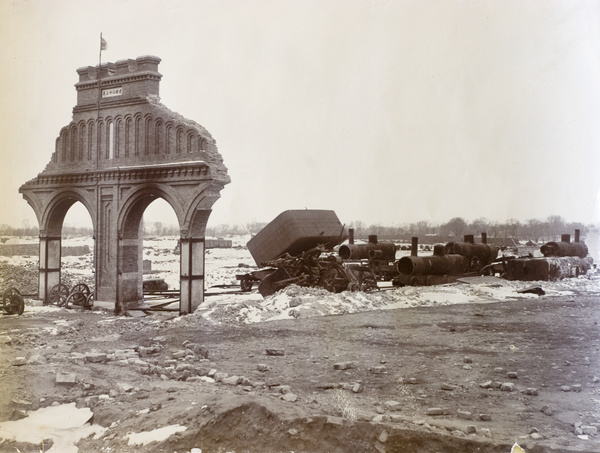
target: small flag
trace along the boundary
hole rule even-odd
[[[107,48],[107,43],[105,39],[104,39],[101,34],[100,50],[106,50]]]

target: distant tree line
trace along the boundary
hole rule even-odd
[[[478,238],[483,231],[490,238],[510,238],[523,241],[544,242],[560,239],[562,234],[569,233],[573,239],[575,229],[579,229],[584,237],[592,226],[577,222],[568,222],[562,217],[558,215],[553,215],[544,220],[533,219],[522,222],[515,219],[509,219],[504,222],[491,221],[484,218],[479,218],[469,222],[457,216],[445,223],[439,224],[427,221],[422,221],[394,226],[370,225],[358,220],[345,225],[346,229],[353,228],[357,239],[366,239],[370,235],[377,235],[379,239],[409,241],[412,236],[418,237],[421,243],[451,240],[461,240],[465,234],[472,234]],[[249,234],[253,235],[259,232],[267,224],[263,222],[251,222],[241,225],[209,225],[206,230],[206,237],[227,237],[237,235]],[[144,234],[158,236],[176,236],[180,235],[179,226],[160,222],[149,222],[144,224]],[[0,236],[35,236],[39,235],[37,226],[33,227],[26,223],[23,227],[14,227],[4,224],[0,226]],[[63,236],[93,236],[92,227],[79,227],[64,225],[62,232]]]
[[[414,236],[419,237],[421,242],[427,242],[428,237],[434,240],[461,240],[467,234],[473,234],[476,238],[485,232],[489,238],[511,238],[517,240],[537,242],[546,242],[560,239],[561,235],[568,233],[573,240],[575,230],[579,228],[581,236],[585,236],[591,227],[580,222],[568,222],[560,216],[554,215],[544,220],[532,219],[525,222],[521,222],[515,219],[510,219],[504,222],[496,222],[483,218],[479,218],[467,223],[463,218],[456,217],[443,224],[437,224],[425,221],[401,225],[396,227],[387,227],[379,225],[367,225],[359,221],[349,226],[355,228],[355,237],[365,238],[370,234],[377,234],[379,238],[407,240]]]

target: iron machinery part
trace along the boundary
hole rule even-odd
[[[397,248],[393,242],[382,242],[372,243],[373,242],[365,244],[344,244],[339,247],[338,255],[345,260],[357,260],[376,259],[386,261],[394,261]]]
[[[247,246],[250,253],[258,266],[264,266],[269,262],[286,255],[295,257],[310,249],[320,246],[324,249],[331,250],[335,246],[345,241],[348,237],[342,224],[333,210],[308,210],[289,210],[281,213],[248,241]]]
[[[499,249],[498,247],[487,245],[489,244],[475,244],[467,242],[448,242],[445,247],[445,252],[448,254],[458,254],[470,258],[477,255],[483,262],[489,263],[497,257]]]
[[[343,271],[336,266],[332,266],[322,271],[317,285],[323,288],[330,292],[337,293],[341,292],[347,289],[349,284],[347,279]]]
[[[240,286],[242,291],[247,292],[251,291],[254,281],[248,278],[244,278],[240,279]]]
[[[69,301],[73,305],[84,306],[90,293],[90,289],[88,285],[84,283],[79,283],[74,286],[71,290],[66,303],[68,309]]]
[[[588,247],[582,242],[564,242],[549,242],[541,246],[540,250],[544,257],[561,257],[576,256],[580,258],[585,258],[588,254]]]
[[[400,274],[399,276],[394,279],[392,283],[395,287],[412,286],[428,286],[444,284],[456,282],[461,276],[460,274],[454,275],[404,275]]]
[[[403,275],[446,275],[448,274],[455,275],[467,273],[469,261],[465,256],[453,254],[438,256],[438,255],[419,257],[413,256],[406,256],[397,261],[396,266],[399,273]]]
[[[145,280],[144,278],[142,286],[144,292],[152,293],[154,292],[167,291],[169,288],[168,284],[164,280],[163,278],[150,278]]]
[[[469,272],[475,273],[479,274],[484,265],[483,264],[481,259],[479,256],[475,255],[470,259],[469,266]]]
[[[280,267],[262,279],[258,286],[258,290],[263,297],[266,297],[275,293],[281,289],[286,286],[285,281],[289,281],[291,277],[284,267]]]
[[[536,281],[554,281],[566,278],[582,276],[592,267],[593,261],[590,257],[583,258],[572,256],[566,257],[521,258],[509,260],[506,264],[506,272],[504,276],[507,280]]]
[[[49,296],[49,303],[59,306],[63,306],[66,302],[70,292],[68,286],[62,283],[59,283],[51,288]]]
[[[349,263],[342,266],[348,283],[346,289],[350,291],[359,291],[370,292],[378,289],[376,274],[373,271],[370,266],[353,263]]]
[[[93,294],[86,294],[82,291],[71,291],[65,303],[65,308],[69,308],[74,305],[79,306],[85,309],[91,309],[93,305],[94,297],[93,299]]]
[[[13,314],[22,315],[24,311],[24,300],[18,289],[14,287],[11,287],[4,291],[3,300],[3,309],[6,314],[11,315]]]

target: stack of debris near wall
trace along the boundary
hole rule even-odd
[[[536,281],[553,281],[586,274],[593,265],[593,260],[588,254],[588,247],[579,240],[579,230],[575,230],[575,242],[570,242],[570,234],[563,234],[560,242],[549,242],[541,246],[540,251],[545,256],[537,258],[529,257],[512,259],[505,262],[505,271],[503,277],[509,280]]]

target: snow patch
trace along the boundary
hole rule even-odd
[[[130,433],[124,438],[128,439],[128,445],[132,446],[135,445],[146,445],[155,441],[159,442],[165,440],[172,435],[184,431],[188,428],[177,424],[159,428],[157,428],[151,431],[136,433]]]
[[[101,437],[107,429],[97,425],[89,425],[89,420],[94,416],[90,408],[76,408],[76,403],[70,403],[57,406],[46,407],[28,413],[26,418],[15,421],[7,421],[0,424],[0,438],[41,445],[45,439],[52,439],[54,443],[47,453],[78,453],[78,448],[74,445],[81,439],[92,435],[96,438]]]

